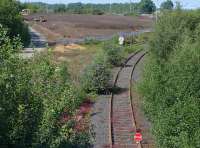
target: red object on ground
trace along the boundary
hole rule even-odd
[[[138,143],[142,141],[142,134],[140,132],[136,132],[136,134],[134,136],[134,140]]]

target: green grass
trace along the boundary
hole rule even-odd
[[[73,77],[72,79],[73,79],[78,82],[80,77],[81,73],[86,66],[90,64],[94,58],[95,55],[108,45],[114,46],[118,47],[118,38],[116,35],[113,39],[105,41],[87,40],[86,44],[85,42],[79,45],[85,48],[84,50],[67,49],[67,52],[59,52],[55,53],[55,59],[57,59],[56,62],[61,57],[67,61],[69,65],[69,70]],[[134,36],[135,43],[130,45],[127,44],[122,46],[123,50],[122,54],[123,58],[125,58],[130,54],[138,50],[144,49],[144,46],[146,42],[147,42],[151,35],[150,33],[145,33],[135,37]]]
[[[124,51],[127,55],[128,54],[135,52],[135,51],[144,49],[144,44],[136,44],[132,45],[124,47]]]

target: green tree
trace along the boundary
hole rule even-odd
[[[140,1],[138,8],[139,6],[139,11],[142,13],[153,13],[156,9],[155,3],[151,0],[141,0],[141,3]]]
[[[27,25],[24,24],[23,21],[22,17],[20,15],[20,7],[19,3],[14,0],[1,0],[0,3],[0,24],[4,25],[3,26],[3,27],[8,28],[8,35],[11,37],[15,37],[19,35],[19,36],[24,44],[25,45],[29,44],[30,38],[28,29]]]
[[[160,7],[162,8],[160,9],[163,9],[172,10],[174,6],[173,2],[170,0],[166,0],[168,1],[163,2]]]
[[[66,11],[66,5],[62,4],[58,4],[60,5],[55,5],[54,12],[59,13],[67,12]]]
[[[82,14],[83,12],[84,6],[85,5],[79,2],[77,3],[72,3],[68,4],[68,8],[67,6],[68,11],[73,12],[71,13]]]

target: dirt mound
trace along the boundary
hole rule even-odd
[[[54,49],[54,52],[66,53],[71,52],[74,50],[85,50],[86,48],[80,45],[76,44],[71,44],[67,45],[66,46],[64,45],[56,45]]]
[[[70,49],[74,49],[85,50],[86,48],[80,45],[76,44],[70,44],[66,46],[65,47],[65,48]]]

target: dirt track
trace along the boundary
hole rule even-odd
[[[139,29],[149,28],[153,25],[153,20],[148,18],[140,17],[118,16],[113,16],[104,15],[100,16],[94,15],[77,15],[63,14],[65,15],[59,14],[35,14],[33,15],[27,16],[26,18],[30,23],[35,24],[34,28],[45,33],[47,38],[51,38],[51,40],[61,38],[83,38],[87,36],[100,36],[111,35],[120,32],[128,32],[133,31]],[[44,16],[47,20],[47,22],[43,22],[43,23],[40,22],[34,23],[33,19],[35,18],[39,18],[40,16]],[[52,36],[54,33],[54,39]]]

